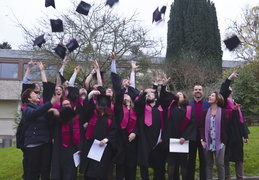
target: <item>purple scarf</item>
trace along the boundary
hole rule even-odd
[[[220,148],[221,140],[221,125],[222,109],[219,107],[218,107],[215,118],[215,131],[216,141],[215,139],[216,147],[216,156],[217,156],[219,152],[221,147]],[[208,151],[211,142],[210,133],[210,127],[211,111],[211,107],[210,107],[207,112],[205,122],[205,132],[206,146],[206,150]]]

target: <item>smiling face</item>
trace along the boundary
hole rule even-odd
[[[216,95],[216,93],[212,93],[209,97],[208,103],[209,102],[211,104],[217,104]]]
[[[183,102],[184,100],[184,96],[182,92],[177,92],[176,96],[177,95],[179,99],[179,102]]]
[[[113,95],[113,90],[111,88],[107,88],[106,91],[106,95],[112,97]]]
[[[155,100],[155,94],[151,92],[151,93],[146,94],[146,99],[149,100]]]
[[[60,96],[64,95],[63,94],[63,90],[60,86],[56,86],[58,87],[55,87],[55,95]]]
[[[198,85],[196,85],[195,87],[194,85],[193,93],[194,99],[199,100],[202,98],[203,94],[203,90],[202,86]]]
[[[38,96],[38,94],[36,94],[33,90],[30,94],[30,97],[28,98],[29,102],[36,104],[37,104],[41,101],[40,100]]]

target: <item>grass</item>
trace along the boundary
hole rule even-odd
[[[0,168],[0,180],[21,180],[22,174],[22,152],[20,149],[16,149],[16,147],[9,147],[7,148],[1,148],[0,151],[0,161],[1,159]],[[249,143],[244,145],[244,166],[245,176],[259,176],[259,170],[258,172],[259,166],[259,126],[252,126],[254,127],[249,127],[249,129],[251,133],[249,136]],[[230,164],[231,172],[231,176],[235,178],[234,164],[232,163]],[[216,168],[214,167],[215,178],[216,176]],[[198,176],[198,169],[196,169],[196,176]],[[81,174],[78,179],[83,179]],[[138,170],[137,175],[139,178],[139,172]]]

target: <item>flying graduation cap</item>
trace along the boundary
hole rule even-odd
[[[162,19],[162,14],[164,17],[166,10],[166,6],[163,6],[160,10],[160,12],[158,6],[154,12],[153,11],[153,15],[152,24],[155,20],[155,22],[160,22]]]
[[[51,26],[52,32],[63,32],[63,23],[61,19],[54,20],[52,19],[49,21],[51,22]]]
[[[60,57],[61,57],[63,60],[66,54],[66,47],[65,47],[60,44],[58,44],[57,47],[54,48],[55,53]]]
[[[33,46],[36,46],[37,45],[40,49],[42,45],[43,44],[47,41],[44,39],[44,34],[40,36],[35,39],[34,42]]]
[[[77,39],[71,39],[73,40],[69,40],[71,41],[67,44],[66,45],[67,48],[70,53],[75,50],[75,49],[79,47],[79,45],[77,41],[75,40]]]
[[[158,8],[153,12],[153,15],[152,24],[154,21],[157,22],[161,20],[161,13]]]
[[[105,5],[109,5],[110,7],[111,8],[112,8],[114,4],[119,2],[119,0],[107,0]]]
[[[76,12],[78,12],[79,13],[87,16],[91,7],[91,5],[83,1],[81,1],[78,6],[77,5]]]
[[[51,7],[55,8],[55,4],[54,0],[45,0],[45,7],[53,6]]]
[[[225,44],[227,48],[231,51],[235,49],[241,42],[237,36],[235,35],[232,36],[232,37],[225,40],[224,41]]]
[[[163,6],[160,10],[161,14],[165,14],[166,10],[166,6]]]

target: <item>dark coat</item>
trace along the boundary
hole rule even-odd
[[[35,144],[46,143],[50,142],[50,128],[48,123],[44,116],[47,111],[52,107],[52,103],[48,102],[44,104],[45,105],[39,104],[38,105],[31,103],[27,103],[25,108],[24,108],[22,116],[23,116],[26,126],[27,127],[25,133],[25,139],[24,146],[26,146],[29,144]]]

